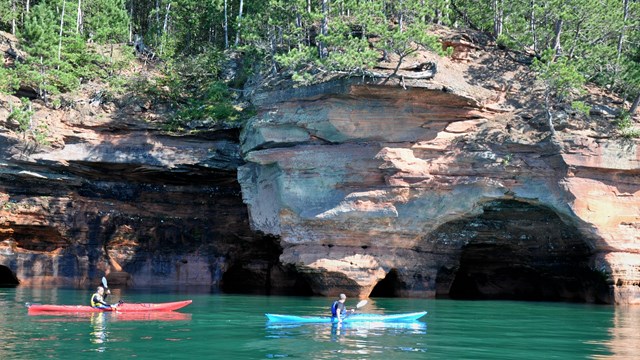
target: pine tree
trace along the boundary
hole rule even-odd
[[[97,43],[103,44],[108,42],[113,43],[123,42],[128,39],[129,27],[129,16],[125,4],[125,0],[84,0],[84,28],[85,36],[90,38]]]

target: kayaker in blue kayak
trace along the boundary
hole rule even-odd
[[[117,305],[111,305],[106,302],[106,298],[111,292],[107,289],[105,293],[105,288],[102,286],[98,286],[96,292],[92,295],[90,303],[92,307],[100,309],[104,309],[115,308]]]
[[[347,310],[345,304],[346,298],[346,294],[340,294],[338,299],[334,301],[331,308],[332,318],[332,322],[335,322],[337,320],[338,323],[341,323],[344,318],[350,313],[355,312],[355,309]]]

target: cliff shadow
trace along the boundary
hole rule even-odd
[[[578,229],[566,223],[551,209],[545,206],[512,200],[493,200],[483,204],[483,214],[450,222],[441,226],[434,236],[461,239],[462,246],[450,252],[452,266],[441,267],[436,280],[436,297],[471,300],[491,300],[495,299],[541,301],[558,301],[600,303],[612,303],[612,296],[606,274],[594,269],[594,252]]]
[[[18,286],[20,282],[16,276],[8,267],[1,265],[0,266],[0,287],[13,287]]]

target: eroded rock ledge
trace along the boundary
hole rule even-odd
[[[580,301],[603,303],[640,303],[640,154],[637,143],[592,137],[579,125],[561,127],[556,138],[550,138],[534,108],[512,100],[526,95],[489,89],[465,81],[461,86],[442,86],[436,81],[404,83],[362,79],[340,80],[313,88],[278,90],[261,94],[256,100],[262,110],[242,133],[242,150],[247,163],[240,168],[238,177],[253,228],[280,238],[283,265],[293,265],[306,279],[315,294],[329,295],[345,292],[352,296],[390,296],[518,299]]]

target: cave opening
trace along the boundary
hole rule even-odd
[[[260,266],[237,263],[228,268],[223,275],[221,281],[221,290],[226,293],[246,294],[273,295],[310,296],[314,293],[311,287],[304,277],[300,274],[292,267],[285,267],[278,265],[268,266],[270,265]]]
[[[396,269],[391,269],[387,274],[384,279],[380,280],[375,286],[372,290],[369,296],[373,298],[378,297],[385,297],[390,298],[398,296],[398,290],[400,286],[399,282],[398,273]]]
[[[460,249],[458,266],[438,274],[436,297],[444,298],[472,300],[495,300],[556,301],[600,303],[611,303],[611,296],[605,275],[593,269],[592,262],[593,252],[584,238],[574,226],[567,224],[552,210],[544,206],[511,200],[501,200],[484,203],[482,215],[445,224],[439,231],[441,236],[465,238],[465,245]]]
[[[0,287],[13,287],[18,286],[20,282],[19,281],[16,276],[8,267],[1,265],[0,266]]]

